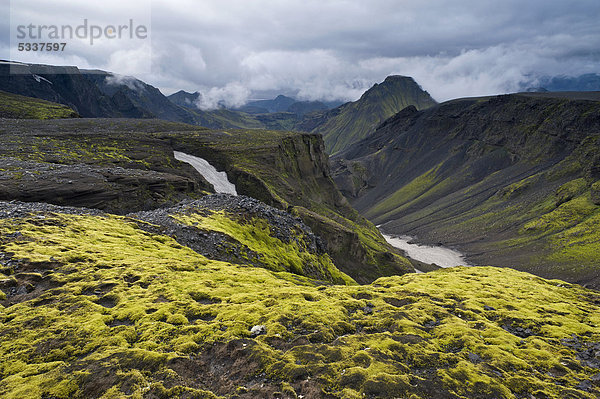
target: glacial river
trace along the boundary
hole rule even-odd
[[[425,263],[434,264],[444,268],[464,265],[465,266],[471,266],[465,260],[463,255],[459,252],[446,247],[436,246],[432,246],[417,244],[412,242],[413,238],[408,236],[393,236],[382,233],[383,236],[391,245],[404,251],[408,257]]]

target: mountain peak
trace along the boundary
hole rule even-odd
[[[193,92],[188,92],[184,90],[180,90],[175,93],[171,94],[169,97],[171,96],[180,95],[194,96],[198,96],[201,94],[197,91]]]
[[[375,84],[362,95],[359,101],[367,101],[371,98],[375,98],[378,102],[381,98],[381,96],[394,96],[405,97],[407,96],[418,97],[422,95],[429,98],[432,102],[429,106],[435,104],[435,100],[431,98],[428,92],[424,91],[418,83],[411,77],[399,75],[389,75],[383,82]],[[425,106],[420,106],[414,103],[419,109],[427,107]]]
[[[171,102],[177,105],[188,108],[196,109],[196,102],[200,99],[201,95],[197,90],[193,93],[184,91],[185,90],[180,90],[175,93],[168,96],[167,97]]]
[[[296,102],[296,100],[290,97],[289,97],[281,94],[277,96],[274,100],[280,100],[278,101],[285,100],[294,100],[292,101]]]
[[[364,93],[357,101],[345,104],[338,108],[338,112],[313,131],[323,134],[327,149],[331,154],[343,150],[353,143],[365,137],[374,132],[375,128],[387,119],[403,109],[412,105],[419,110],[433,106],[437,103],[429,94],[420,87],[412,77],[396,75],[390,75],[382,83],[376,84]]]
[[[390,75],[386,77],[383,83],[388,82],[402,81],[406,81],[415,82],[414,78],[410,77],[411,76],[397,75]]]

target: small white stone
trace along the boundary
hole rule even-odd
[[[266,327],[263,325],[255,325],[250,329],[251,336],[258,336],[264,334],[266,334]]]

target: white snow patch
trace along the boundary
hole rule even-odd
[[[226,172],[220,172],[206,160],[202,158],[176,151],[174,151],[174,156],[177,160],[188,163],[202,175],[214,188],[217,193],[223,193],[237,195],[236,186],[229,181]]]

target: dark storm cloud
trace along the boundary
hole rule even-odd
[[[252,92],[296,90],[303,99],[355,99],[369,86],[393,73],[412,76],[438,100],[462,96],[498,93],[517,89],[520,82],[544,74],[561,74],[574,75],[600,71],[600,30],[597,19],[600,14],[600,3],[596,0],[562,1],[535,0],[471,1],[444,0],[304,1],[245,0],[231,1],[155,0],[152,4],[152,43],[153,73],[136,72],[131,66],[135,53],[132,49],[115,54],[109,45],[95,52],[77,54],[80,62],[117,72],[134,74],[168,92],[180,89],[205,92],[205,106],[209,107],[222,100],[232,104],[243,103]],[[92,6],[74,2],[51,2],[23,0],[37,12],[61,13],[67,19],[75,16],[68,11],[71,3],[79,4],[78,15],[89,11]],[[110,7],[104,7],[105,16],[110,18]],[[139,1],[139,7],[146,7],[147,2]]]

